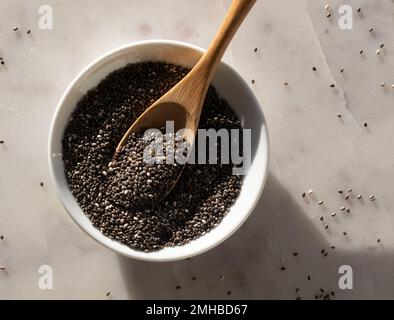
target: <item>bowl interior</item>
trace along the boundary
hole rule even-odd
[[[263,189],[267,173],[268,153],[268,135],[263,113],[254,95],[246,83],[239,74],[226,64],[222,62],[212,82],[221,97],[227,101],[240,119],[244,128],[251,128],[252,142],[252,163],[243,181],[241,192],[235,203],[219,225],[203,236],[182,246],[164,248],[158,251],[148,253],[135,250],[108,238],[94,227],[78,205],[69,188],[64,171],[64,166],[62,158],[62,137],[67,123],[77,103],[89,89],[93,88],[111,72],[132,63],[147,61],[160,61],[192,68],[202,55],[203,50],[192,45],[171,41],[147,41],[126,46],[115,50],[95,61],[79,74],[65,92],[58,105],[51,128],[49,140],[49,161],[51,174],[59,197],[64,206],[71,216],[80,227],[97,241],[123,255],[138,259],[152,261],[168,261],[182,259],[201,253],[215,246],[227,238],[244,222],[255,206]]]

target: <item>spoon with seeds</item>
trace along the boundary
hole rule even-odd
[[[155,102],[133,123],[121,140],[116,149],[118,153],[131,133],[141,132],[143,129],[158,128],[165,127],[167,121],[174,121],[175,130],[186,129],[182,135],[191,146],[194,141],[194,136],[197,129],[204,101],[212,78],[217,68],[220,63],[224,53],[235,33],[248,13],[257,0],[233,0],[232,4],[223,23],[209,48],[192,70],[177,84],[164,95]]]
[[[129,141],[133,140],[136,135],[141,133],[144,129],[161,128],[165,127],[167,121],[173,121],[175,131],[181,130],[180,138],[185,142],[191,150],[193,144],[204,102],[210,83],[215,72],[220,63],[224,53],[234,35],[244,19],[257,0],[233,0],[232,4],[222,25],[207,51],[201,58],[191,71],[177,84],[148,108],[131,126],[118,144],[114,157],[114,162],[116,165],[116,160],[125,156],[125,150],[127,151]],[[159,191],[153,184],[149,187],[151,193],[147,194],[152,201],[164,199],[170,192],[175,185],[183,170],[175,170],[172,179],[167,179],[167,185]],[[155,199],[154,193],[160,198]],[[130,183],[134,186],[139,185],[135,183]],[[122,184],[128,184],[125,180]],[[134,190],[130,191],[135,194]],[[156,189],[155,193],[152,189]]]

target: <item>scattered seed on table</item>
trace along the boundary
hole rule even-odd
[[[4,140],[0,140],[0,144],[4,144],[6,142]]]
[[[340,71],[342,74],[344,71],[343,67]]]
[[[302,194],[302,198],[305,198],[306,194],[304,191]]]
[[[324,227],[326,230],[330,227],[329,226],[328,224],[325,224]]]
[[[361,8],[358,8],[357,11],[359,14],[361,12]]]
[[[196,281],[196,277],[194,276],[192,276],[192,280],[195,281]]]
[[[110,294],[110,292],[107,292],[106,294],[107,298]]]
[[[386,86],[385,85],[385,82],[383,82],[379,85],[382,87]]]
[[[394,85],[393,83],[391,87],[394,89]]]
[[[381,54],[381,50],[379,49],[377,49],[376,52],[377,55],[380,55]]]
[[[348,190],[349,194],[350,193],[353,191],[350,187]]]
[[[380,44],[380,47],[381,49],[384,48],[384,43]]]
[[[324,219],[324,217],[322,215],[320,218],[320,221],[323,221]]]
[[[326,251],[323,256],[326,257],[328,256],[328,253]]]
[[[296,297],[297,302],[298,301],[301,300],[301,297]]]
[[[343,235],[346,236],[347,234],[346,230],[345,232],[344,230]]]
[[[298,256],[300,254],[298,252],[294,252],[293,255],[294,256]]]
[[[318,205],[321,205],[325,202],[321,200],[320,200],[318,203]]]
[[[333,250],[337,248],[335,246],[331,246],[331,250],[332,248]]]
[[[0,237],[0,240],[3,240],[4,238],[4,236],[2,234]]]
[[[295,293],[298,293],[300,290],[300,288],[296,288],[295,291]]]
[[[257,46],[255,49],[254,47],[254,52],[257,52],[258,50]]]
[[[372,27],[371,26],[368,30],[369,32],[373,32],[374,28]]]
[[[311,189],[306,193],[311,194],[313,193],[313,190]]]
[[[341,114],[337,114],[338,119],[339,118],[342,118],[342,115]]]
[[[331,84],[330,86],[331,88],[335,88],[335,84]]]
[[[327,12],[329,13],[326,13],[326,17],[328,18],[331,17],[331,13]]]
[[[283,82],[284,87],[285,86],[288,86],[289,83],[287,82]]]
[[[309,274],[307,277],[308,282],[309,281],[311,280],[311,276]]]
[[[25,32],[28,34],[32,33],[31,32],[31,30],[29,29]]]
[[[18,27],[15,27],[11,30],[16,31],[18,30]]]
[[[343,205],[341,208],[340,206],[340,210],[343,211],[346,209]]]
[[[350,196],[351,195],[347,194],[345,196],[345,200],[348,200]]]
[[[360,193],[357,197],[357,199],[361,199],[362,197],[362,195]]]
[[[6,270],[6,267],[4,266],[0,266],[0,270]]]
[[[317,71],[317,69],[314,65],[312,68],[313,71]]]
[[[360,50],[360,52],[358,53],[363,54],[364,52],[364,50]]]
[[[232,293],[233,292],[229,290],[228,292],[227,290],[227,295],[231,295]]]
[[[177,287],[176,285],[176,290],[182,289],[181,288],[181,286],[179,284]]]
[[[350,213],[350,208],[346,208],[346,212],[349,213]]]
[[[251,83],[254,84],[255,82],[254,78],[253,80],[252,78]]]
[[[281,267],[280,269],[281,271],[285,271],[286,269],[286,267]]]
[[[43,187],[44,185],[44,183],[42,182],[40,182],[40,186]]]
[[[329,4],[326,4],[324,8],[325,10],[329,10],[330,7]]]
[[[345,191],[342,190],[338,190],[338,193],[341,194]]]
[[[5,63],[3,60],[1,61],[0,62],[1,65],[5,65]]]
[[[380,243],[381,241],[380,237],[379,239],[378,237],[377,242]]]
[[[223,276],[224,275],[220,276],[220,280],[222,281],[226,278]]]
[[[375,199],[375,196],[374,195],[370,195],[369,199],[372,201],[376,200]]]
[[[333,217],[337,216],[336,215],[336,212],[332,212],[331,215]]]

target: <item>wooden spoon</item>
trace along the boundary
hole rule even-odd
[[[147,109],[131,126],[121,140],[117,147],[116,152],[119,152],[122,147],[131,133],[136,133],[144,129],[157,128],[165,127],[167,121],[174,121],[175,130],[183,129],[183,136],[191,147],[194,142],[194,137],[197,130],[204,101],[212,78],[219,64],[226,49],[237,30],[248,13],[257,0],[233,0],[232,4],[223,23],[209,48],[192,70],[177,84]]]

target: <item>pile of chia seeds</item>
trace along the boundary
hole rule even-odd
[[[175,184],[184,166],[182,163],[178,163],[179,153],[183,156],[187,156],[188,143],[173,133],[164,133],[165,128],[161,128],[160,131],[149,132],[144,136],[144,132],[134,133],[130,134],[121,150],[115,155],[114,160],[109,163],[108,167],[108,188],[106,194],[107,198],[115,205],[129,209],[142,209],[152,207],[165,198]]]
[[[122,155],[118,164],[112,163],[117,145],[127,130],[140,114],[184,77],[189,70],[173,65],[155,62],[143,63],[131,64],[110,74],[96,87],[90,90],[79,102],[66,128],[63,139],[63,155],[66,175],[70,189],[82,209],[92,222],[103,234],[132,248],[145,251],[157,250],[166,246],[182,245],[204,234],[218,224],[234,202],[240,192],[241,184],[241,177],[232,174],[233,164],[220,164],[220,151],[218,164],[186,164],[180,177],[173,190],[161,201],[150,201],[149,205],[143,206],[147,195],[122,193],[122,179],[127,171],[126,167],[130,164],[130,174],[134,169],[145,177],[144,167],[132,167],[134,159],[129,160]],[[214,88],[210,86],[204,105],[199,127],[205,129],[242,129],[239,120],[226,102],[219,97]],[[149,177],[152,182],[162,180],[161,171],[156,168],[154,174]],[[126,186],[125,190],[139,190],[135,186],[127,184],[136,180],[132,178],[124,182]],[[145,185],[141,190],[149,194]],[[127,204],[128,200],[140,205]],[[138,141],[138,137],[133,136],[132,141]]]

